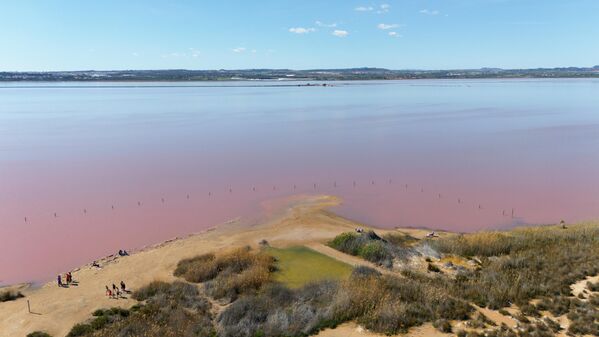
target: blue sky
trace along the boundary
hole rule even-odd
[[[50,70],[165,69],[181,68],[194,69],[286,68],[299,69],[360,67],[364,66],[397,69],[438,69],[492,67],[517,68],[571,66],[591,66],[599,64],[599,0],[385,0],[377,1],[331,0],[200,1],[106,0],[101,1],[39,0],[15,0],[0,2],[0,71]]]

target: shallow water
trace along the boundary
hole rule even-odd
[[[333,87],[289,87],[290,82],[170,83],[61,83],[50,84],[0,83],[0,283],[41,280],[122,248],[128,249],[191,233],[240,216],[251,223],[269,211],[261,205],[271,198],[301,193],[330,193],[341,196],[345,203],[335,210],[341,214],[375,226],[422,226],[462,231],[540,223],[571,222],[599,217],[599,80],[456,80],[338,83]]]

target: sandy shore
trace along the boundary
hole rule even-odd
[[[117,306],[127,308],[136,302],[131,299],[110,299],[105,296],[105,285],[119,284],[122,279],[130,289],[135,289],[154,280],[174,281],[173,271],[178,261],[199,254],[246,245],[257,246],[262,239],[266,239],[273,246],[282,247],[291,245],[304,244],[320,249],[327,249],[320,244],[338,234],[356,228],[357,224],[327,211],[327,208],[340,204],[340,199],[329,196],[303,196],[274,202],[271,206],[274,210],[272,219],[260,225],[247,226],[232,221],[204,232],[179,239],[170,240],[125,257],[111,257],[100,261],[101,269],[86,265],[73,271],[73,276],[79,285],[60,289],[54,282],[50,282],[36,289],[22,287],[21,291],[27,296],[12,302],[0,303],[0,337],[24,336],[28,333],[37,330],[46,331],[56,337],[66,335],[73,325],[88,319],[93,311],[97,309]],[[336,332],[328,331],[321,336],[346,336],[350,331],[352,335],[366,335],[360,328],[347,323]],[[425,231],[416,229],[407,229],[411,234],[417,236],[424,236]],[[359,259],[345,261],[353,265],[367,263]],[[28,312],[27,303],[29,299],[32,313]]]

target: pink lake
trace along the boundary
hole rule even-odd
[[[335,194],[345,201],[335,211],[345,216],[379,227],[416,226],[461,231],[511,227],[515,225],[581,221],[599,218],[599,79],[573,80],[434,80],[336,83],[334,87],[296,87],[287,82],[168,83],[0,83],[0,284],[43,280],[123,248],[130,249],[199,231],[238,217],[249,223],[262,219],[268,210],[261,205],[274,198],[303,193]]]

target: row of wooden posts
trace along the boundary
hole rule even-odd
[[[313,190],[318,190],[318,184],[313,182],[312,186]],[[510,215],[513,219],[515,216],[515,211],[512,207]],[[88,211],[87,208],[82,208],[82,214],[87,215]],[[402,185],[406,191],[409,189],[409,184],[406,183]],[[502,209],[502,216],[508,216],[506,209]],[[352,187],[355,188],[357,187],[357,181],[354,180],[352,183]],[[332,185],[334,189],[338,187],[337,181],[334,181]],[[457,200],[457,204],[463,204],[463,200],[458,197]],[[207,192],[208,198],[213,196],[212,190]],[[437,192],[437,199],[442,199],[442,194]],[[161,203],[165,203],[166,201],[165,197],[160,197]],[[375,180],[369,180],[371,186],[376,184]],[[297,185],[293,184],[292,188],[294,192],[297,190]],[[26,216],[24,218],[24,222],[29,222],[30,218]],[[273,191],[277,191],[277,186],[273,184],[272,189]],[[229,193],[233,193],[233,188],[229,186],[228,191]],[[137,201],[138,208],[142,206],[142,201]],[[53,216],[54,218],[58,218],[58,213],[54,211]],[[255,186],[250,189],[254,192],[258,191]],[[481,210],[483,209],[482,204],[478,204],[478,209]],[[186,198],[188,201],[191,197],[190,194],[186,194]],[[424,194],[424,187],[420,187],[420,191]],[[113,203],[111,206],[111,210],[115,210],[115,206]],[[389,179],[387,184],[392,184],[393,180]]]

